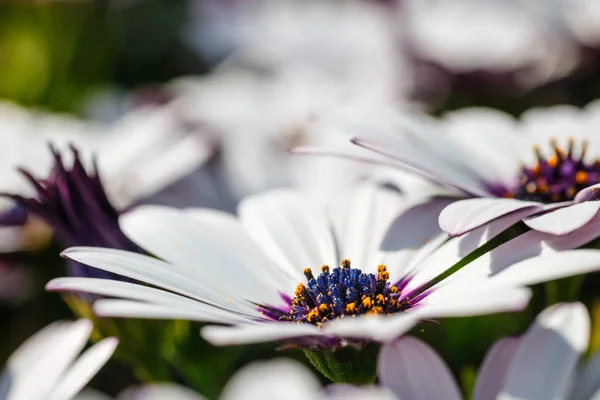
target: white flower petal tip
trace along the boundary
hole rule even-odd
[[[440,228],[451,236],[459,236],[483,225],[495,219],[516,211],[530,211],[529,215],[542,210],[542,206],[536,203],[510,199],[482,198],[472,199],[459,200],[445,207],[440,214],[438,220]]]
[[[555,332],[569,345],[576,351],[580,353],[584,352],[587,348],[590,334],[590,319],[589,314],[585,306],[579,302],[562,303],[551,306],[538,315],[535,323],[541,327]]]
[[[595,185],[591,186],[582,190],[575,196],[574,201],[575,203],[579,203],[587,201],[596,201],[600,200],[600,183]]]
[[[600,208],[600,201],[588,201],[580,203],[574,204],[566,207],[557,209],[538,216],[534,216],[524,219],[524,223],[534,230],[545,233],[558,236],[570,233],[582,227],[592,220]]]
[[[316,399],[321,398],[321,387],[315,376],[303,365],[295,361],[283,359],[277,359],[272,361],[256,362],[245,367],[233,376],[223,390],[220,399],[225,400],[252,399],[286,399],[293,400]]]

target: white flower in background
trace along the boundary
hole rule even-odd
[[[82,291],[120,299],[101,299],[94,304],[95,314],[104,316],[199,320],[226,326],[209,325],[201,332],[206,339],[217,345],[277,341],[313,348],[335,348],[349,344],[393,341],[422,319],[484,314],[523,309],[531,294],[526,285],[597,270],[600,266],[600,252],[593,250],[571,250],[589,241],[600,220],[568,235],[558,237],[530,231],[480,257],[450,276],[442,276],[456,263],[520,219],[518,211],[462,237],[448,240],[445,235],[438,236],[437,213],[448,202],[437,200],[424,203],[388,190],[365,185],[340,194],[325,211],[294,191],[280,190],[246,198],[238,207],[239,220],[229,214],[207,209],[185,211],[162,207],[142,207],[122,217],[120,226],[133,242],[162,260],[140,254],[101,248],[72,248],[63,253],[72,260],[152,285],[83,278],[59,278],[48,283],[47,289],[57,291]]]
[[[80,320],[75,322],[56,322],[44,328],[34,335],[19,347],[10,357],[0,377],[0,398],[4,400],[30,400],[34,399],[55,400],[68,400],[72,398],[79,392],[107,361],[113,353],[118,343],[117,338],[107,338],[96,344],[80,355],[87,342],[93,326],[89,320]]]
[[[578,361],[587,348],[590,334],[590,320],[585,306],[580,303],[565,303],[552,306],[540,313],[527,332],[521,337],[502,339],[491,348],[480,367],[473,394],[473,400],[496,399],[502,400],[515,399],[545,400],[552,399],[589,400],[600,397],[598,380],[600,376],[600,358],[597,354],[581,371],[577,371]],[[383,346],[379,360],[379,380],[381,385],[390,389],[402,400],[421,400],[438,399],[459,400],[463,398],[449,369],[434,351],[426,344],[415,338],[403,337],[398,342]]]
[[[37,187],[29,179],[34,178],[40,182],[61,180],[55,175],[70,170],[71,166],[80,161],[88,170],[100,175],[108,200],[114,207],[121,209],[150,196],[189,175],[206,162],[213,149],[204,138],[194,132],[195,127],[184,126],[168,108],[147,108],[135,110],[113,125],[105,126],[65,116],[24,109],[4,102],[0,107],[0,119],[2,123],[0,141],[7,150],[2,162],[3,175],[0,184],[0,192],[31,198],[39,195]],[[3,251],[15,251],[27,246],[27,226],[24,232],[20,226],[25,220],[27,209],[14,208],[11,199],[3,196],[2,203],[4,228],[0,229],[0,233],[4,238]],[[64,197],[60,200],[68,203],[72,185],[58,190]],[[85,197],[88,204],[92,193],[84,192],[76,195]],[[31,177],[26,179],[16,169],[23,169]],[[69,145],[81,151],[64,151]],[[52,225],[54,221],[48,221],[48,216],[37,214]],[[50,152],[49,143],[57,150]],[[77,184],[85,186],[85,182],[78,181]],[[39,199],[42,203],[50,199]],[[92,166],[93,156],[96,162]]]
[[[453,235],[460,235],[503,215],[519,210],[525,212],[524,222],[532,229],[555,235],[567,234],[584,226],[597,216],[600,205],[596,192],[600,179],[600,140],[596,132],[600,122],[600,102],[593,102],[583,109],[567,106],[533,109],[523,114],[519,120],[494,109],[470,108],[448,113],[439,120],[422,115],[379,109],[364,118],[347,123],[346,129],[356,134],[353,143],[369,151],[363,151],[363,158],[418,173],[427,179],[458,190],[471,199],[454,202],[440,214],[440,224],[443,230]],[[324,153],[305,148],[304,152]]]
[[[284,73],[262,75],[255,72],[238,69],[223,69],[201,78],[185,78],[174,82],[169,89],[177,97],[170,105],[187,123],[201,126],[212,133],[219,147],[218,170],[222,177],[221,186],[230,187],[235,200],[247,195],[273,188],[291,185],[317,193],[323,198],[328,193],[333,193],[374,171],[355,161],[300,157],[289,154],[288,150],[300,144],[323,145],[329,141],[350,140],[346,133],[333,134],[316,128],[309,129],[320,116],[327,114],[328,110],[358,107],[363,99],[348,96],[345,89],[325,74],[316,71],[288,70]]]
[[[598,22],[600,19],[600,4],[594,0],[563,0],[563,17],[574,35],[580,41],[582,45],[589,47],[597,50],[600,45],[600,29]]]
[[[552,79],[560,78],[572,70],[578,63],[577,48],[573,46],[560,19],[561,8],[557,1],[487,0],[466,0],[458,2],[447,0],[408,0],[399,2],[397,23],[408,52],[418,59],[433,63],[455,73],[485,72],[496,73],[514,73],[519,83],[527,87],[538,85]]]

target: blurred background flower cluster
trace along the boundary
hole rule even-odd
[[[109,200],[120,210],[142,203],[208,207],[233,212],[241,197],[275,187],[296,186],[327,197],[371,167],[347,161],[291,155],[287,150],[298,145],[324,145],[337,138],[314,127],[323,115],[351,113],[364,104],[409,107],[438,116],[468,107],[491,107],[518,118],[531,108],[565,105],[584,107],[600,97],[600,2],[591,0],[128,0],[16,0],[0,1],[0,192],[14,194],[33,189],[17,168],[22,166],[34,179],[46,177],[55,161],[47,143],[52,142],[64,158],[73,158],[67,146],[74,143],[80,152],[95,156]],[[250,361],[281,356],[274,346],[262,345],[215,349],[198,337],[200,324],[132,320],[126,327],[115,321],[103,323],[104,334],[126,334],[139,348],[121,345],[116,356],[92,381],[90,386],[113,396],[132,384],[152,380],[196,381],[196,390],[214,399],[232,374]],[[0,228],[0,359],[5,360],[27,338],[53,320],[73,318],[74,301],[43,290],[46,281],[65,274],[66,262],[57,255],[68,246],[79,245],[85,232],[69,235],[38,216],[28,216],[25,225]],[[442,355],[459,381],[469,388],[473,385],[476,370],[490,345],[500,337],[523,332],[543,306],[534,299],[529,308],[519,313],[445,320],[443,325],[423,324],[415,332]],[[596,280],[586,281],[579,297],[590,307],[593,327],[590,354],[600,348],[600,309]],[[194,377],[182,377],[164,361],[182,352],[190,358],[172,362]],[[24,218],[7,198],[1,198],[6,217]],[[104,232],[82,244],[105,246],[101,241],[112,233]],[[161,349],[149,355],[144,348],[161,342]],[[144,358],[144,367],[131,368],[131,360]],[[301,354],[285,353],[305,363]],[[143,332],[159,335],[149,339]]]

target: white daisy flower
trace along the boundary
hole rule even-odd
[[[346,193],[330,204],[329,213],[324,213],[296,192],[281,190],[247,198],[239,206],[239,219],[218,211],[203,209],[185,211],[162,207],[142,207],[121,218],[122,229],[133,242],[161,259],[118,250],[94,248],[72,248],[63,253],[69,259],[152,285],[148,286],[100,279],[62,278],[48,282],[47,289],[57,291],[82,291],[121,299],[102,299],[95,303],[94,310],[98,316],[186,319],[210,322],[202,331],[204,338],[217,345],[279,341],[310,348],[330,349],[373,342],[389,342],[400,336],[422,319],[484,314],[522,309],[528,302],[530,291],[524,286],[544,281],[600,269],[600,252],[593,250],[569,250],[589,241],[600,220],[569,235],[558,237],[531,231],[501,245],[449,276],[452,266],[520,219],[522,214],[514,213],[462,237],[450,239],[437,233],[436,212],[447,203],[441,200],[421,204],[389,190],[363,186]]]
[[[471,199],[454,202],[440,214],[440,224],[443,230],[453,235],[460,235],[505,214],[520,210],[526,212],[524,222],[532,229],[555,235],[567,234],[584,226],[598,214],[600,203],[595,191],[600,183],[600,142],[595,132],[600,120],[600,103],[592,102],[584,109],[567,106],[558,106],[529,110],[518,120],[500,111],[481,108],[470,108],[448,113],[439,120],[412,113],[399,113],[390,109],[374,111],[362,121],[357,120],[345,127],[356,134],[353,143],[369,151],[363,151],[363,158],[415,172],[428,179],[459,191]],[[303,152],[322,153],[324,150],[298,149]]]
[[[598,382],[600,375],[600,358],[597,354],[581,371],[577,371],[578,361],[587,348],[590,334],[590,319],[584,305],[580,303],[565,303],[552,306],[541,312],[523,337],[502,339],[491,348],[484,360],[479,371],[472,398],[476,400],[491,399],[527,399],[536,400],[557,399],[586,400],[598,398],[600,394]],[[381,385],[392,390],[398,399],[421,400],[441,398],[455,400],[463,399],[450,371],[433,349],[416,338],[404,337],[397,342],[383,347],[379,360],[379,378]]]
[[[92,330],[92,323],[88,320],[81,320],[74,322],[56,322],[44,328],[34,335],[23,344],[11,355],[0,377],[0,398],[7,400],[30,400],[34,399],[65,400],[71,399],[79,392],[107,361],[113,353],[118,343],[117,338],[107,338],[96,344],[80,355],[81,351],[84,347]]]

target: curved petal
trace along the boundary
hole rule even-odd
[[[193,275],[168,263],[145,255],[115,249],[76,247],[65,250],[62,254],[68,258],[82,263],[159,287],[191,298],[203,302],[211,302],[226,308],[233,308],[248,313],[255,312],[255,308],[250,306],[245,300],[228,292],[228,288],[211,288],[206,286]]]
[[[337,264],[334,240],[324,215],[320,210],[297,192],[290,190],[281,189],[245,198],[239,205],[238,212],[241,223],[246,229],[248,233],[265,252],[292,277],[296,278],[296,284],[302,277],[303,268],[318,268],[325,264],[333,265]]]
[[[75,322],[64,322],[54,323],[44,328],[25,342],[9,359],[7,363],[7,372],[11,380],[8,398],[23,399],[33,399],[44,398],[54,388],[70,365],[87,343],[92,327],[91,321],[83,319]]]
[[[569,250],[531,258],[515,264],[495,275],[490,278],[491,283],[496,285],[513,285],[518,286],[525,285],[529,285],[600,270],[600,250],[582,249],[577,250]]]
[[[318,336],[322,333],[316,326],[308,324],[274,322],[272,323],[261,323],[249,325],[241,325],[229,327],[221,326],[206,326],[201,330],[201,334],[207,341],[216,346],[244,344],[267,342],[309,336]]]
[[[498,341],[488,352],[479,370],[473,394],[473,400],[495,400],[500,392],[504,380],[508,370],[508,367],[513,357],[520,342],[519,338],[505,338]]]
[[[233,376],[224,389],[219,399],[224,400],[253,399],[281,399],[298,400],[317,399],[321,397],[321,388],[317,379],[307,368],[295,361],[283,359],[278,359],[273,361],[256,362],[245,367]]]
[[[542,205],[534,202],[530,202],[512,199],[488,198],[480,198],[476,199],[471,199],[459,200],[447,206],[439,215],[439,224],[442,230],[453,236],[461,235],[489,222],[497,218],[518,210],[528,209],[533,214],[542,210]]]
[[[322,329],[324,334],[342,338],[365,339],[384,343],[393,341],[408,331],[418,323],[418,315],[411,313],[399,313],[392,316],[381,316],[365,315],[355,318],[349,318],[334,320],[326,324]]]
[[[535,322],[524,336],[510,364],[499,399],[513,399],[518,398],[540,400],[560,398],[565,395],[571,378],[579,358],[587,347],[590,333],[590,321],[586,308],[580,303],[554,305],[548,308],[538,315]]]
[[[395,343],[387,344],[382,347],[378,362],[378,374],[381,384],[389,388],[402,400],[426,400],[437,399],[458,400],[462,399],[459,389],[448,368],[432,348],[423,342],[413,337],[403,337]]]
[[[56,400],[69,399],[75,396],[104,365],[113,354],[119,342],[116,338],[110,337],[99,342],[83,353],[69,369],[58,384],[53,390],[51,395],[49,396],[49,400]]]
[[[193,312],[198,314],[198,318],[204,316],[206,321],[230,323],[248,320],[253,317],[246,317],[237,312],[217,307],[166,291],[142,285],[111,280],[90,278],[58,278],[49,282],[46,286],[47,290],[62,292],[65,291],[73,291],[89,293],[110,297],[133,300],[178,309],[184,311]]]
[[[211,286],[222,292],[233,293],[241,293],[257,302],[274,303],[279,302],[277,290],[282,278],[280,272],[262,252],[245,232],[237,220],[230,214],[214,210],[197,210],[193,216],[188,212],[168,207],[158,206],[141,206],[122,216],[119,221],[122,229],[134,242],[151,253],[176,265],[192,278]]]
[[[459,287],[444,291],[434,291],[419,303],[416,309],[412,312],[420,318],[431,318],[471,316],[491,314],[501,312],[509,312],[520,311],[526,307],[532,294],[530,288],[519,287],[504,285],[505,286],[483,287],[474,288]]]
[[[566,207],[557,209],[538,216],[534,216],[524,219],[525,224],[535,230],[554,235],[564,235],[572,232],[582,227],[593,219],[600,208],[600,201],[588,201],[571,205]]]
[[[600,188],[600,184],[596,184],[586,188],[582,190],[575,196],[574,201],[575,203],[579,203],[589,201],[595,201],[600,200],[600,192],[598,191]]]

